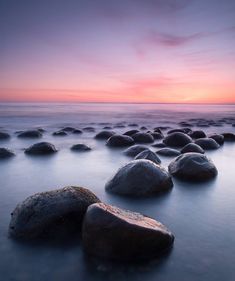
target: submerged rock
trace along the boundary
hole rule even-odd
[[[224,141],[227,142],[234,142],[235,140],[235,134],[231,133],[222,133],[222,134],[224,137]]]
[[[136,196],[148,196],[163,192],[168,190],[173,187],[173,183],[170,176],[166,170],[160,166],[148,160],[133,160],[118,170],[116,174],[106,183],[105,188],[107,191],[121,195]]]
[[[166,148],[159,149],[161,150],[156,151],[157,154],[168,157],[175,157],[180,155],[180,151],[179,151],[175,149],[164,147]]]
[[[82,130],[78,129],[75,129],[71,132],[74,134],[82,134],[83,133]]]
[[[8,133],[0,131],[0,140],[6,139],[10,138],[10,135]]]
[[[134,145],[128,148],[124,151],[124,154],[131,157],[134,157],[143,151],[148,150],[150,149],[147,146],[143,145]]]
[[[6,148],[0,148],[0,159],[9,158],[16,155],[15,154],[13,151],[12,151]]]
[[[220,146],[214,139],[210,138],[202,138],[198,139],[194,142],[201,147],[206,150],[211,150],[218,149]]]
[[[129,130],[123,134],[126,135],[130,136],[134,135],[134,134],[139,132],[139,130],[138,130],[132,129],[134,130]]]
[[[222,135],[216,134],[212,134],[214,135],[210,135],[209,138],[211,138],[215,140],[219,145],[223,145],[224,143],[224,136]]]
[[[163,139],[164,138],[163,134],[162,134],[158,132],[152,132],[154,133],[149,133],[153,136],[154,140],[160,139]]]
[[[195,152],[198,153],[204,154],[205,152],[202,148],[202,147],[194,143],[190,143],[188,144],[182,148],[181,153]]]
[[[104,258],[122,260],[136,260],[149,259],[157,257],[172,246],[174,241],[174,236],[163,224],[147,216],[102,203],[97,203],[88,207],[84,219],[82,231],[82,240],[85,251],[89,254]]]
[[[152,151],[148,149],[146,150],[145,150],[141,152],[137,155],[136,156],[134,159],[136,160],[140,159],[144,159],[149,160],[157,164],[160,164],[161,162],[160,158],[155,154],[157,153],[152,152]]]
[[[122,135],[116,134],[112,136],[108,139],[106,144],[109,146],[114,147],[121,147],[130,146],[134,144],[134,141],[132,137],[126,135]]]
[[[180,132],[173,132],[175,133],[170,133],[169,135],[165,137],[163,141],[167,146],[178,147],[182,147],[189,143],[193,142],[192,141],[191,136],[190,138],[187,134]]]
[[[80,143],[81,144],[76,144],[71,147],[72,152],[73,151],[80,152],[86,151],[90,151],[92,149],[90,147],[84,144]]]
[[[197,130],[192,132],[188,135],[191,137],[195,139],[202,138],[206,138],[206,133],[205,135],[204,131],[200,130]]]
[[[136,134],[132,135],[132,137],[136,143],[150,143],[154,142],[154,139],[152,135],[148,133],[147,133],[137,132],[139,133],[134,133]]]
[[[57,152],[57,150],[54,145],[48,142],[42,142],[34,144],[25,150],[26,155],[27,154],[38,155],[44,155],[51,154]]]
[[[167,147],[166,146],[166,144],[162,143],[156,143],[152,145],[152,147],[163,148]]]
[[[193,153],[186,153],[181,155],[171,162],[168,168],[171,175],[172,175],[179,178],[184,180],[197,181],[205,181],[215,177],[217,174],[217,170],[215,166],[211,160],[204,155],[199,153],[195,153],[191,152]]]
[[[12,215],[9,227],[9,236],[16,238],[25,238],[25,239],[50,236],[50,235],[58,237],[61,233],[80,230],[83,218],[88,206],[101,201],[90,191],[84,188],[71,186],[60,189],[35,194],[29,197],[17,206],[13,212]]]
[[[72,132],[76,129],[75,128],[71,127],[65,127],[61,130],[67,132]]]
[[[83,131],[90,132],[95,132],[95,128],[93,127],[91,127],[87,126],[89,127],[85,127],[84,126]]]
[[[116,134],[115,133],[114,131],[103,131],[99,132],[98,134],[96,134],[95,138],[98,139],[106,140],[112,136]]]
[[[29,131],[24,131],[20,133],[19,133],[18,137],[21,138],[38,138],[42,137],[42,133],[38,130],[27,130]]]
[[[53,133],[53,136],[67,136],[67,133],[64,131],[57,131]]]

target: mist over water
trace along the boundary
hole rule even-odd
[[[39,281],[44,280],[105,280],[186,281],[190,280],[233,281],[235,276],[235,192],[234,185],[235,143],[226,143],[220,149],[206,153],[215,164],[218,170],[218,176],[214,180],[204,183],[196,184],[183,182],[175,179],[172,191],[162,196],[145,199],[133,199],[107,194],[104,189],[105,183],[121,166],[131,160],[122,153],[123,149],[112,149],[105,146],[105,142],[94,139],[94,135],[107,125],[113,127],[119,123],[123,124],[125,128],[112,128],[117,132],[122,133],[132,128],[128,124],[133,123],[152,129],[157,126],[179,127],[178,122],[194,118],[203,118],[217,121],[223,118],[235,117],[235,105],[126,104],[6,104],[0,104],[0,129],[11,133],[11,140],[0,140],[0,147],[7,147],[15,151],[16,157],[0,161],[0,275],[3,280]],[[63,245],[20,243],[8,238],[7,234],[10,214],[17,204],[34,193],[62,187],[69,185],[76,185],[90,188],[102,201],[127,209],[143,213],[158,220],[167,226],[175,234],[175,243],[171,252],[161,259],[141,264],[123,264],[91,259],[85,256],[80,243],[67,243]],[[38,141],[50,141],[60,150],[56,155],[40,157],[26,156],[23,149]],[[51,134],[64,126],[72,126],[80,129],[86,126],[93,126],[96,132],[84,132],[80,135],[70,134],[64,137],[55,137]],[[41,127],[46,130],[41,139],[19,139],[14,131]],[[218,127],[200,128],[209,133],[220,132],[235,132],[235,128],[228,122]],[[74,153],[69,149],[75,143],[84,143],[92,147],[91,151],[84,153]],[[172,159],[161,157],[162,166],[166,168]]]

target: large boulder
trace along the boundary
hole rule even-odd
[[[96,134],[95,138],[98,139],[102,140],[106,140],[115,134],[115,132],[113,131],[108,131],[104,130],[106,131],[102,131],[97,134]]]
[[[9,139],[10,137],[10,135],[8,133],[0,131],[0,140]]]
[[[140,153],[141,152],[145,150],[146,150],[150,149],[146,146],[144,145],[134,145],[130,147],[125,150],[124,153],[127,156],[134,157]]]
[[[202,148],[202,147],[194,143],[190,143],[188,144],[182,148],[181,153],[195,152],[198,153],[204,154],[205,152]]]
[[[9,158],[16,155],[15,154],[13,151],[12,151],[6,148],[0,148],[0,159]]]
[[[81,152],[90,151],[91,149],[90,147],[84,144],[80,143],[81,144],[76,144],[71,147],[71,150],[77,152]]]
[[[200,130],[197,130],[192,132],[188,135],[191,137],[195,139],[202,138],[206,138],[206,135],[204,131]]]
[[[211,150],[218,149],[220,146],[214,139],[210,138],[202,138],[198,139],[194,142],[205,150]]]
[[[174,236],[163,224],[147,216],[102,203],[97,203],[88,207],[87,211],[85,215],[82,230],[82,239],[84,250],[89,254],[103,258],[121,260],[142,260],[157,257],[172,247],[174,240]]]
[[[130,162],[118,170],[116,174],[106,183],[105,187],[107,191],[121,195],[134,196],[132,197],[145,196],[149,196],[163,192],[168,190],[173,187],[173,183],[171,177],[165,169],[149,160],[144,160],[134,160]]]
[[[159,149],[161,150],[156,151],[157,154],[167,157],[175,157],[180,155],[180,151],[179,151],[175,149],[165,147],[163,148]]]
[[[203,181],[208,180],[215,177],[217,174],[217,170],[215,166],[211,160],[204,155],[199,153],[195,153],[191,152],[193,153],[186,153],[181,155],[172,161],[168,167],[170,174],[176,177],[184,180],[197,181]]]
[[[193,142],[192,141],[191,136],[190,138],[187,134],[180,132],[173,132],[175,133],[171,133],[165,137],[163,141],[167,146],[176,147],[182,147],[189,143]]]
[[[146,150],[145,150],[141,152],[137,155],[136,156],[134,159],[136,160],[140,159],[144,159],[149,160],[157,164],[160,164],[161,162],[160,158],[157,155],[157,154],[148,149]]]
[[[42,142],[34,144],[25,150],[26,155],[27,154],[38,155],[45,155],[52,154],[56,152],[57,152],[57,150],[54,145],[48,142]]]
[[[38,130],[26,130],[28,131],[24,131],[18,134],[18,137],[21,138],[38,138],[42,137],[42,133]]]
[[[154,139],[152,135],[148,133],[138,132],[139,133],[134,133],[136,134],[132,135],[132,137],[136,143],[150,143],[154,142]]]
[[[82,221],[85,213],[89,205],[100,201],[92,192],[85,188],[72,186],[59,189],[35,194],[25,199],[22,203],[18,204],[11,215],[11,219],[9,227],[9,236],[16,238],[23,238],[27,239],[31,238],[53,236],[60,236],[64,231],[73,232],[81,229]]]
[[[208,137],[211,138],[215,140],[219,145],[223,145],[224,143],[224,136],[219,134],[213,134]]]
[[[112,136],[108,139],[106,144],[111,147],[121,147],[130,146],[134,144],[134,141],[132,137],[125,135],[116,134]]]

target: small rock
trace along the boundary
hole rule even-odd
[[[10,135],[8,133],[4,132],[1,131],[0,134],[0,140],[6,139],[10,138]]]
[[[79,143],[81,144],[76,144],[71,147],[72,152],[73,151],[80,152],[86,151],[90,151],[92,149],[90,147],[84,144],[83,144]]]
[[[64,131],[57,131],[53,133],[53,136],[67,136],[67,133]]]
[[[42,137],[42,133],[40,131],[36,130],[27,130],[29,131],[25,131],[19,134],[18,137],[21,138],[38,138]]]
[[[84,126],[83,131],[90,132],[95,132],[95,128],[93,127],[91,127],[87,126],[89,127],[85,127]]]
[[[83,133],[82,130],[78,129],[75,129],[71,132],[74,134],[82,134]]]
[[[13,156],[15,156],[14,152],[6,148],[0,148],[0,159],[9,158]]]

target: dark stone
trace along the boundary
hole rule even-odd
[[[173,183],[168,173],[165,169],[149,160],[133,160],[118,170],[116,174],[106,183],[105,188],[107,191],[121,195],[134,196],[134,197],[143,196],[149,196],[163,192],[168,190],[173,187]]]
[[[100,201],[92,192],[85,188],[72,186],[46,192],[38,193],[29,197],[21,203],[17,205],[14,211],[13,211],[9,227],[9,233],[10,237],[17,238],[27,239],[41,237],[54,236],[58,236],[62,232],[69,230],[77,231],[81,230],[82,222],[85,213],[89,205]]]
[[[104,126],[103,129],[106,130],[111,130],[113,128],[110,126]]]
[[[196,181],[205,181],[215,177],[217,174],[217,170],[213,162],[204,155],[199,153],[195,153],[191,152],[193,153],[186,153],[181,155],[171,162],[168,168],[170,173],[174,176],[181,179],[185,180]]]
[[[231,133],[222,133],[222,134],[224,137],[224,141],[227,142],[234,142],[235,140],[235,134]]]
[[[57,131],[53,133],[53,136],[67,136],[67,133],[64,131]]]
[[[90,147],[84,144],[76,144],[72,146],[71,149],[72,151],[81,152],[85,151],[89,151],[92,149]]]
[[[27,130],[29,131],[24,131],[17,136],[20,138],[38,138],[42,137],[42,133],[40,131],[36,130]]]
[[[9,157],[15,156],[14,152],[6,148],[0,148],[0,159],[7,158],[11,158]]]
[[[155,132],[151,133],[151,134],[155,140],[158,139],[163,139],[164,137],[161,133],[157,132]]]
[[[90,132],[95,132],[95,128],[93,127],[91,127],[87,126],[89,127],[85,127],[84,126],[83,131]]]
[[[140,130],[148,130],[148,128],[144,126],[142,126],[141,125]]]
[[[51,154],[57,152],[57,150],[53,144],[46,142],[42,142],[34,144],[25,150],[26,155],[27,154],[40,155],[44,155]]]
[[[71,132],[74,134],[82,134],[83,133],[82,130],[78,129],[75,129]]]
[[[198,139],[194,142],[205,150],[211,150],[218,149],[220,146],[214,139],[210,138],[202,138]]]
[[[161,223],[149,217],[143,215],[102,203],[99,203],[89,206],[85,215],[82,230],[82,240],[85,251],[89,254],[103,258],[121,260],[140,260],[158,257],[167,250],[172,247],[174,240],[173,234]]]
[[[139,133],[134,133],[136,134],[132,135],[132,137],[136,143],[150,143],[154,142],[154,139],[152,135],[148,133],[147,133],[137,132]]]
[[[205,152],[202,148],[202,147],[194,143],[190,143],[188,144],[182,148],[181,153],[195,152],[198,153],[204,154]]]
[[[184,129],[183,128],[181,129],[172,129],[167,132],[167,134],[178,133],[178,132],[185,133]]]
[[[149,160],[157,164],[160,164],[161,162],[160,158],[155,154],[157,153],[152,152],[152,151],[148,149],[146,150],[145,150],[141,152],[137,155],[136,156],[134,159],[136,160],[140,159],[144,159]]]
[[[99,132],[98,134],[96,134],[95,138],[98,139],[106,140],[115,134],[115,132],[113,131],[103,131]]]
[[[166,148],[159,149],[161,150],[156,151],[157,154],[168,157],[175,157],[180,155],[180,151],[179,151],[175,149],[164,147]]]
[[[124,151],[124,154],[131,157],[135,157],[137,155],[141,152],[150,149],[147,146],[143,145],[134,145],[128,148]]]
[[[189,134],[189,136],[195,139],[202,138],[206,138],[206,134],[203,132],[205,131],[199,130],[195,131],[194,131]]]
[[[189,143],[193,142],[192,141],[191,137],[190,137],[184,133],[180,132],[175,132],[166,136],[163,141],[167,146],[178,147],[182,147]]]
[[[121,147],[130,146],[134,144],[134,141],[132,137],[126,135],[122,135],[116,134],[112,136],[108,139],[106,144],[109,146],[114,147]]]
[[[0,140],[7,139],[11,138],[10,137],[10,135],[8,133],[4,132],[1,131],[0,134]]]
[[[72,132],[76,129],[72,127],[66,127],[61,130],[63,131],[68,132]]]
[[[134,134],[139,132],[139,130],[137,130],[133,129],[135,130],[130,130],[124,133],[124,135],[126,135],[130,136],[134,135]]]
[[[210,135],[209,138],[211,138],[215,140],[219,145],[223,145],[224,143],[224,136],[222,135],[216,134],[212,134],[214,135]]]
[[[151,146],[157,148],[155,147],[159,148],[163,148],[166,147],[166,144],[162,143],[156,143]]]
[[[134,123],[131,123],[127,125],[130,127],[138,127],[138,124]]]

